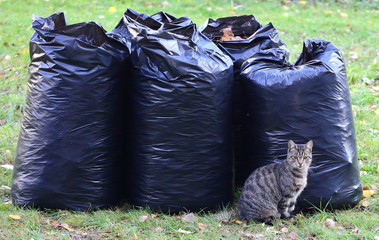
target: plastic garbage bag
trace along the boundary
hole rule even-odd
[[[311,39],[305,42],[302,53],[294,66],[287,61],[286,52],[279,48],[263,48],[256,54],[244,63],[241,75],[243,88],[246,92],[247,98],[249,137],[249,152],[250,162],[255,164],[255,168],[286,158],[287,141],[291,139],[299,143],[313,140],[313,163],[308,178],[308,185],[298,199],[298,207],[329,207],[336,209],[355,205],[361,199],[362,191],[359,175],[353,118],[345,66],[342,54],[332,43],[322,40]],[[267,44],[271,44],[271,40],[267,38]]]
[[[12,188],[12,198],[15,205],[43,208],[83,210],[108,207],[117,203],[120,199],[120,170],[122,134],[122,105],[125,58],[129,53],[125,46],[107,36],[105,30],[96,23],[90,22],[67,25],[63,13],[57,13],[47,18],[35,16],[32,24],[35,32],[30,41],[30,51],[31,63],[29,69],[30,73],[26,103],[17,149]]]
[[[130,139],[127,143],[131,164],[126,179],[125,187],[129,192],[129,199],[132,204],[161,210],[167,212],[208,210],[229,202],[233,196],[232,175],[232,162],[231,113],[233,72],[232,61],[219,50],[215,44],[199,33],[194,24],[187,18],[182,18],[169,22],[163,23],[157,28],[155,22],[149,17],[128,10],[120,23],[113,32],[125,36],[125,44],[132,49],[131,57],[133,68],[133,79],[129,87],[131,114],[128,122]]]
[[[224,53],[230,56],[234,64],[233,120],[234,130],[234,147],[235,169],[235,183],[236,187],[242,187],[245,181],[250,174],[252,167],[249,161],[248,152],[250,147],[248,143],[248,133],[246,123],[245,97],[242,92],[240,73],[241,66],[243,62],[263,48],[271,47],[262,45],[267,43],[263,40],[272,36],[277,39],[277,45],[274,47],[280,47],[288,51],[286,46],[279,38],[272,24],[262,26],[253,15],[243,15],[241,16],[226,17],[217,19],[208,19],[200,28],[203,34],[215,42]]]

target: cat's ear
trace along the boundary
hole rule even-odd
[[[296,147],[296,145],[294,141],[290,140],[288,142],[288,148],[291,149]]]
[[[306,147],[312,150],[313,146],[313,141],[311,140],[306,143]]]

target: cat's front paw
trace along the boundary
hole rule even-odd
[[[281,214],[281,218],[290,218],[293,216],[288,212],[284,212]]]

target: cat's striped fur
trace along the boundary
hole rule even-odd
[[[245,182],[238,204],[241,218],[248,220],[255,220],[269,222],[276,218],[283,217],[290,217],[290,214],[295,208],[296,199],[306,186],[308,170],[312,160],[312,152],[313,142],[311,141],[305,144],[296,144],[290,139],[288,145],[287,159],[282,162],[270,164],[259,168],[254,171]]]

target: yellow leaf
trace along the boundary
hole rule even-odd
[[[368,207],[370,204],[371,203],[367,201],[363,201],[361,205],[364,207]]]
[[[232,221],[235,223],[241,225],[243,222],[239,220],[236,219]]]
[[[371,197],[371,196],[375,194],[375,191],[373,190],[363,190],[363,198]]]
[[[61,224],[60,223],[60,227],[61,227],[71,232],[72,231],[73,231],[75,230],[71,228],[67,225],[69,224],[63,224],[65,223]]]
[[[117,8],[116,10],[116,7],[112,6],[110,8],[109,6],[108,12],[112,13],[116,12]]]
[[[330,10],[323,11],[327,14],[333,14],[334,12]]]
[[[9,215],[8,217],[15,220],[19,220],[22,218],[18,215]]]
[[[340,12],[340,16],[344,18],[348,17],[348,14],[343,12]]]
[[[379,109],[378,107],[375,111],[376,114],[379,115]]]
[[[21,51],[21,53],[26,53],[30,50],[27,48],[22,48]]]
[[[372,21],[368,20],[367,21],[368,24],[372,24]]]
[[[307,4],[307,1],[300,0],[299,3],[305,5],[303,4]]]

